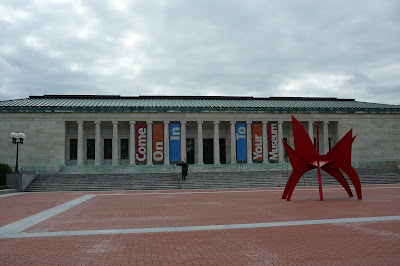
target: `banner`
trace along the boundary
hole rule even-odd
[[[244,124],[236,124],[236,140],[237,150],[237,160],[238,162],[242,162],[246,161],[246,125]]]
[[[147,131],[146,124],[136,124],[136,162],[138,165],[142,165],[146,164],[147,160]]]
[[[274,162],[278,162],[279,158],[278,157],[278,125],[276,124],[268,124],[268,155],[269,161]]]
[[[262,129],[262,125],[260,124],[252,124],[252,144],[253,158],[253,162],[262,162],[263,160],[263,150]]]
[[[164,133],[163,124],[153,124],[153,163],[156,164],[162,164],[164,161],[164,141],[163,143]]]
[[[170,124],[170,161],[173,162],[179,162],[181,161],[180,154],[180,146],[181,142],[180,137],[180,124]]]

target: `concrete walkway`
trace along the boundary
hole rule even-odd
[[[130,265],[190,265],[267,265],[399,265],[400,259],[400,185],[363,186],[363,201],[348,197],[343,187],[324,187],[324,201],[320,203],[317,187],[296,188],[291,203],[280,199],[282,188],[179,191],[141,191],[50,193],[19,193],[14,196],[0,197],[0,213],[4,214],[0,222],[0,265]]]

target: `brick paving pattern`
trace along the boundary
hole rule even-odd
[[[3,226],[88,194],[96,196],[30,227],[25,230],[28,235],[37,232],[61,232],[93,230],[82,236],[54,236],[21,238],[17,236],[0,238],[0,265],[400,265],[400,217],[391,221],[343,222],[321,224],[214,230],[197,230],[182,232],[103,234],[97,230],[176,227],[262,223],[346,218],[400,216],[400,185],[363,186],[363,201],[348,197],[344,189],[337,187],[324,187],[324,202],[320,202],[317,188],[297,188],[290,203],[280,199],[283,188],[275,189],[216,190],[200,191],[131,192],[51,193],[30,193],[0,199],[1,222]]]

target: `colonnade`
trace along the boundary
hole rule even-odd
[[[152,121],[145,121],[147,130],[146,135],[146,143],[147,147],[146,160],[147,165],[153,165],[153,126],[154,122],[163,122],[163,164],[167,165],[170,164],[170,121]],[[84,131],[83,129],[84,123],[95,123],[95,152],[94,165],[98,166],[102,164],[101,155],[101,127],[102,121],[98,120],[89,122],[81,120],[77,122],[78,128],[77,137],[77,165],[80,166],[84,165]],[[220,135],[220,124],[221,120],[208,121],[197,121],[197,164],[204,164],[203,157],[203,126],[204,122],[213,122],[213,152],[214,164],[220,164],[220,147],[219,143]],[[269,163],[269,153],[267,127],[269,122],[277,125],[277,132],[278,162],[284,162],[284,149],[281,141],[283,138],[283,124],[291,122],[279,120],[280,121],[261,121],[262,133],[262,153],[263,163]],[[135,126],[137,121],[129,121],[129,165],[136,165],[136,152],[138,147],[136,147],[137,139]],[[119,150],[118,139],[119,121],[113,119],[112,124],[112,165],[119,165]],[[230,163],[233,164],[237,163],[236,155],[237,153],[237,134],[235,126],[239,122],[231,119],[230,124]],[[252,123],[260,124],[260,121],[246,121],[246,148],[247,164],[253,164],[252,135]],[[180,157],[182,161],[186,161],[187,157],[186,137],[186,129],[187,121],[180,121]],[[323,151],[329,151],[328,128],[329,121],[323,121]],[[308,132],[312,141],[314,141],[314,121],[308,121]]]

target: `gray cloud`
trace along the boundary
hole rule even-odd
[[[8,0],[0,4],[0,99],[21,98],[29,95],[52,94],[193,95],[250,95],[262,97],[277,96],[307,96],[357,98],[357,100],[400,104],[400,49],[399,45],[400,22],[398,1],[365,1],[361,3],[344,1],[255,1],[164,1],[46,1],[42,0],[19,2]]]

